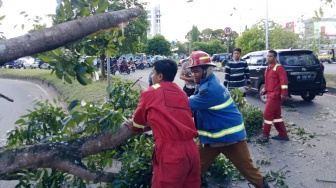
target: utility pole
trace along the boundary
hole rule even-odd
[[[268,21],[268,0],[266,0],[266,24],[265,22],[266,26],[266,30],[265,28],[266,32],[265,34],[266,38],[265,40],[266,42],[266,50],[270,49],[269,48],[268,39],[268,35],[269,31],[267,30],[269,30]]]

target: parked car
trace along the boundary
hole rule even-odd
[[[213,54],[212,58],[211,56],[211,61],[216,64],[218,65],[216,66],[224,67],[226,62],[230,59],[230,54],[228,53],[219,53],[217,54]],[[219,63],[221,64],[218,64]]]
[[[39,63],[40,62],[34,61],[30,66],[31,69],[41,68],[38,66],[40,66]]]
[[[320,61],[318,59],[311,50],[293,49],[282,49],[276,50],[278,54],[276,61],[281,64],[285,69],[287,73],[288,81],[288,95],[299,95],[306,101],[310,101],[314,99],[316,95],[322,96],[326,91],[326,83],[323,81],[324,77],[323,72]],[[251,83],[252,88],[260,92],[264,87],[265,80],[264,79],[264,72],[268,65],[266,61],[268,50],[253,52],[248,55],[243,57],[247,62],[249,66]],[[266,96],[261,95],[260,98],[263,102],[266,102]]]
[[[27,57],[25,58],[19,58],[23,60],[24,60],[24,65],[23,63],[25,70],[27,68],[31,68],[32,63],[33,65],[34,59],[35,58]]]
[[[5,64],[5,68],[10,69],[14,68],[15,61],[13,60]]]
[[[51,66],[47,63],[43,63],[40,67],[41,69],[45,69],[49,70],[54,69],[54,66]]]
[[[36,57],[34,61],[31,65],[32,70],[33,69],[40,68],[40,66],[44,63],[41,59],[37,58]]]
[[[151,60],[151,67],[154,63],[154,62],[163,58],[166,58],[164,56],[158,55],[154,55]]]
[[[19,59],[15,61],[13,68],[17,69],[21,69],[21,68],[25,69],[24,63],[26,62],[26,61],[22,59]]]
[[[189,58],[185,58],[187,59],[181,59],[178,64],[178,66],[182,66],[184,62],[189,61]]]
[[[151,67],[151,60],[152,56],[148,55],[146,57],[146,67]]]

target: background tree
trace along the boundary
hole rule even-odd
[[[72,53],[75,54],[80,53],[80,56],[97,56],[101,58],[101,62],[105,62],[106,56],[115,56],[116,54],[133,53],[139,52],[141,47],[141,41],[146,40],[146,33],[148,26],[147,17],[145,13],[136,20],[132,21],[127,25],[126,23],[122,23],[120,29],[117,28],[112,30],[101,31],[98,33],[87,37],[74,43],[68,44],[64,47],[78,53]],[[79,18],[97,14],[110,11],[115,11],[137,6],[143,9],[142,5],[135,0],[127,0],[123,1],[115,0],[108,1],[104,0],[74,0],[76,1],[62,0],[58,5],[56,13],[58,14],[53,17],[53,23],[56,24]],[[104,63],[101,63],[102,76],[105,77],[105,68]]]
[[[236,45],[242,48],[244,54],[254,51],[265,50],[265,20],[260,20],[258,23],[254,24],[251,28],[244,31],[241,36],[236,39]],[[298,47],[299,35],[292,32],[288,31],[281,25],[273,21],[269,21],[269,49],[276,49],[287,48],[291,47],[296,48]]]
[[[158,55],[163,55],[167,56],[171,54],[171,45],[169,41],[165,39],[165,37],[159,34],[158,34],[153,37],[154,38],[148,39],[147,44],[146,44],[144,49],[147,54]]]
[[[178,49],[174,52],[180,55],[185,54],[189,53],[188,52],[187,50],[188,46],[188,43],[185,42],[183,43],[179,41],[175,44],[175,47]]]
[[[220,40],[215,39],[208,42],[194,42],[192,48],[193,49],[198,49],[207,52],[209,54],[219,53],[227,51],[227,46],[222,44]]]

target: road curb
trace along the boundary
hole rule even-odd
[[[1,78],[5,79],[20,80],[32,82],[46,87],[56,94],[61,97],[61,98],[63,102],[66,97],[65,94],[52,82],[45,79],[37,78],[38,77],[24,76],[19,76],[7,74],[1,74],[0,77]]]
[[[329,94],[336,95],[336,88],[334,87],[327,87],[328,91],[326,94]]]

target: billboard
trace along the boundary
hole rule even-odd
[[[329,37],[336,37],[336,22],[328,21],[321,21],[319,22],[315,22],[314,25],[315,34],[318,35],[319,35],[321,32],[322,36]]]
[[[294,25],[295,27],[294,22],[287,22],[286,25],[286,27],[285,27],[287,31],[295,32],[294,31]]]

